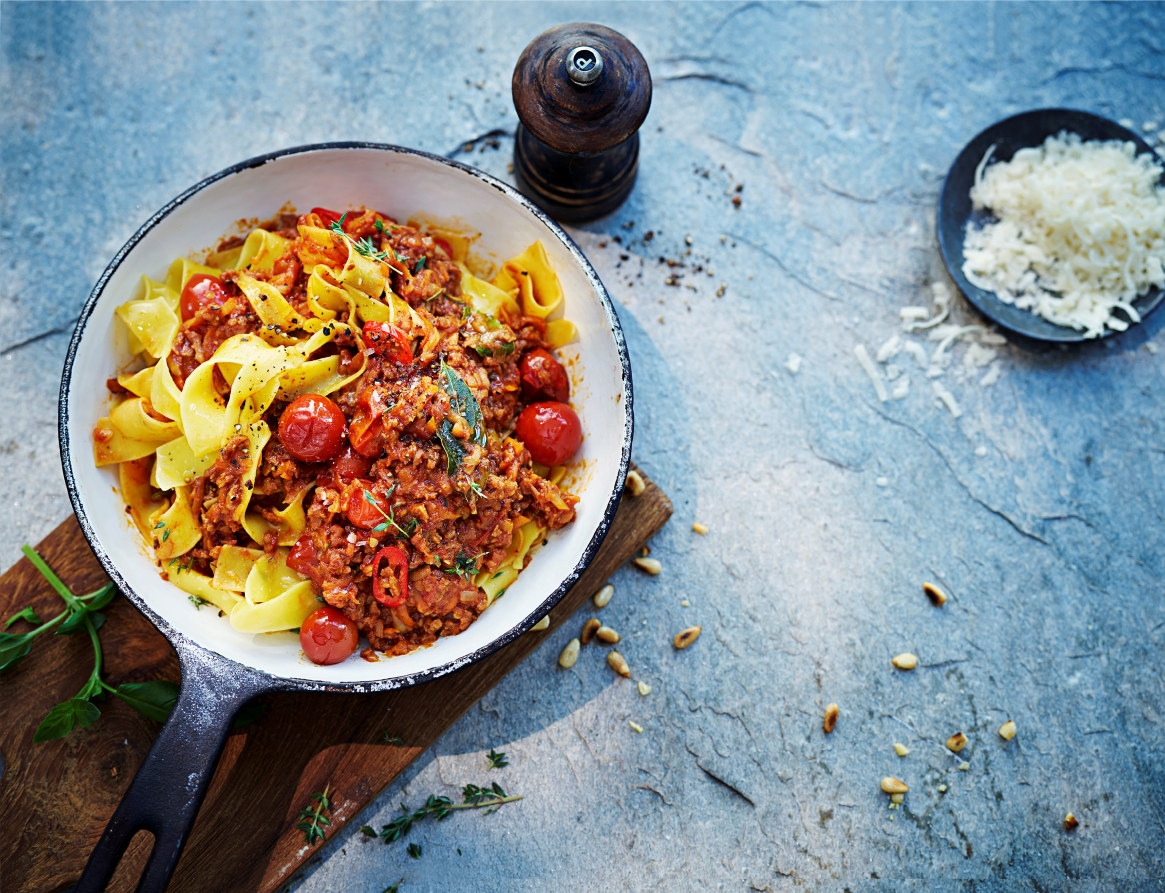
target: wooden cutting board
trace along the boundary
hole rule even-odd
[[[230,736],[169,889],[173,891],[275,891],[316,852],[293,825],[312,794],[328,785],[333,803],[331,835],[374,799],[395,777],[551,633],[530,632],[488,658],[451,675],[410,689],[367,695],[296,693],[265,695],[260,718]],[[32,653],[0,679],[0,887],[6,893],[57,891],[74,884],[160,727],[112,697],[101,702],[102,717],[93,725],[56,741],[33,744],[34,730],[53,705],[77,693],[92,668],[92,650],[86,635],[47,636],[34,642]],[[562,624],[665,523],[673,508],[665,494],[649,481],[640,497],[625,496],[601,549],[577,584],[551,613],[551,630]],[[100,633],[105,660],[104,677],[112,685],[155,678],[179,680],[178,660],[166,639],[123,597],[112,602]],[[72,517],[36,547],[38,551],[74,592],[90,592],[107,580]],[[0,577],[0,622],[30,604],[47,617],[59,612],[60,600],[25,558]],[[132,843],[109,890],[133,890],[151,843],[142,833]]]

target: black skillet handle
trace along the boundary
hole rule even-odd
[[[154,834],[154,845],[136,893],[162,892],[175,868],[214,771],[235,714],[244,703],[262,691],[274,689],[271,679],[181,640],[174,643],[180,659],[182,681],[178,701],[95,848],[74,891],[78,893],[95,893],[105,889],[131,839],[142,829]]]

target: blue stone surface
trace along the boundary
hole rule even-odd
[[[1152,142],[1165,124],[1165,5],[1133,4],[392,3],[0,3],[0,371],[11,395],[0,437],[0,563],[7,567],[70,512],[56,448],[56,390],[73,320],[107,261],[152,212],[197,180],[244,158],[297,144],[350,138],[397,143],[456,158],[512,180],[511,69],[525,45],[545,28],[576,20],[619,29],[644,52],[655,82],[635,193],[611,216],[571,230],[616,298],[634,362],[637,424],[634,458],[673,498],[676,515],[651,545],[662,575],[620,570],[602,619],[621,633],[633,680],[615,677],[594,645],[566,672],[555,658],[589,613],[580,613],[475,707],[365,812],[327,843],[291,888],[301,892],[381,890],[403,877],[402,890],[931,889],[982,880],[982,889],[1159,889],[1165,874],[1165,429],[1163,313],[1120,336],[1068,349],[990,343],[981,319],[953,292],[948,323],[975,327],[948,344],[902,328],[902,307],[932,308],[933,290],[949,286],[934,237],[935,205],[945,171],[965,143],[990,123],[1024,109],[1064,105],[1126,120]],[[412,830],[422,858],[361,836],[433,792],[457,797],[464,782],[496,781],[526,798],[491,815],[462,814]],[[891,809],[878,781],[892,774],[911,786],[900,809]],[[890,398],[882,402],[854,353],[865,348]],[[686,652],[672,649],[673,634],[697,623],[704,633]],[[942,585],[951,599],[937,610],[922,595],[924,579]],[[920,656],[918,670],[895,672],[889,658],[907,650]],[[841,706],[837,730],[825,737],[820,716],[830,701]],[[510,766],[488,771],[489,749],[506,752]],[[971,742],[956,756],[944,744],[958,730]],[[1019,733],[1008,743],[996,731],[1009,718]]]

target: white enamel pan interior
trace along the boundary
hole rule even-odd
[[[483,173],[439,157],[386,145],[343,143],[296,148],[244,162],[203,181],[162,209],[138,231],[105,271],[82,311],[66,362],[60,404],[60,441],[65,478],[80,525],[96,555],[122,591],[176,644],[192,643],[209,652],[295,687],[376,690],[400,687],[448,673],[489,653],[527,630],[563,596],[597,550],[614,514],[623,485],[632,441],[632,392],[628,353],[610,298],[589,262],[564,231],[518,192]],[[142,274],[161,280],[175,257],[194,257],[237,229],[236,222],[267,220],[290,205],[301,213],[316,205],[340,210],[364,205],[403,220],[417,218],[482,233],[472,252],[500,263],[541,239],[565,288],[565,315],[578,326],[578,340],[562,350],[573,381],[572,402],[582,421],[584,438],[570,482],[579,499],[576,522],[551,536],[513,586],[464,632],[408,654],[367,663],[356,655],[340,665],[317,666],[304,659],[295,633],[248,635],[237,632],[213,610],[196,610],[184,592],[159,577],[159,570],[125,512],[114,469],[96,469],[93,463],[92,430],[110,404],[105,381],[130,361],[127,342],[113,310],[136,295]]]

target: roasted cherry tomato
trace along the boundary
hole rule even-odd
[[[387,546],[380,549],[373,560],[372,571],[373,594],[377,601],[387,607],[397,607],[406,603],[408,595],[408,556],[402,549],[394,546]],[[386,562],[391,573],[389,580],[389,587],[386,591],[381,575],[380,565]]]
[[[306,656],[314,663],[322,665],[330,665],[345,661],[356,649],[359,637],[356,624],[338,609],[326,604],[315,610],[304,620],[300,630],[300,642]]]
[[[315,580],[317,572],[318,553],[309,536],[305,534],[299,538],[290,550],[285,562],[289,568],[309,578]]]
[[[349,444],[336,456],[330,461],[330,467],[333,478],[340,484],[346,484],[358,478],[366,478],[370,472],[372,460],[360,454]]]
[[[188,320],[195,316],[199,310],[214,305],[221,305],[227,300],[228,294],[222,280],[209,274],[194,274],[187,280],[180,297],[180,312],[183,320]]]
[[[406,365],[413,362],[411,343],[405,333],[395,326],[388,324],[374,321],[366,322],[363,328],[363,334],[367,347],[387,359]]]
[[[523,397],[527,402],[538,401],[553,401],[564,403],[569,400],[570,389],[567,373],[555,357],[545,349],[538,348],[526,352],[519,363]]]
[[[345,418],[341,409],[327,397],[315,394],[305,394],[296,398],[284,410],[278,423],[278,435],[281,442],[293,459],[305,462],[322,462],[330,459],[337,454],[343,441]]]
[[[345,508],[345,513],[350,523],[357,527],[364,529],[369,529],[386,522],[387,518],[388,507],[382,499],[376,496],[369,485],[362,482],[351,489]]]
[[[325,226],[329,227],[334,223],[340,221],[342,216],[339,212],[333,211],[329,209],[320,207],[313,207],[310,212],[319,216]]]
[[[535,462],[548,466],[561,465],[570,459],[578,449],[582,438],[581,424],[577,415],[570,406],[563,402],[537,402],[526,407],[518,417],[515,427],[515,434],[526,446]]]

